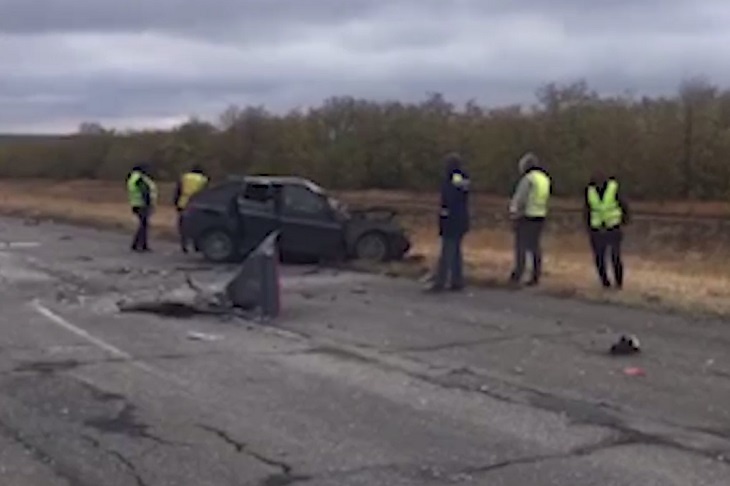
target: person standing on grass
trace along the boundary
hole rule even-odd
[[[464,287],[462,242],[470,227],[469,198],[470,178],[463,166],[463,161],[460,155],[453,153],[446,156],[444,174],[441,183],[441,201],[439,215],[439,232],[441,239],[441,248],[440,255],[433,281],[427,290],[431,292],[438,292],[443,291],[448,281],[450,291],[461,291]]]
[[[542,271],[542,258],[541,237],[548,210],[548,204],[551,193],[551,180],[546,170],[540,165],[540,161],[532,152],[528,152],[518,160],[518,169],[521,177],[517,185],[509,206],[510,217],[514,226],[514,266],[509,281],[513,285],[520,285],[525,268],[525,262],[528,252],[532,257],[532,276],[526,285],[531,286],[539,284]]]
[[[188,245],[182,230],[182,215],[185,208],[191,197],[205,188],[209,181],[208,177],[204,172],[201,166],[196,164],[187,172],[182,174],[176,186],[174,196],[174,204],[178,213],[178,220],[177,224],[181,247],[184,253],[188,253]]]
[[[596,171],[586,188],[585,195],[584,215],[585,221],[590,237],[590,242],[599,279],[604,288],[611,288],[612,284],[608,276],[606,265],[606,254],[610,253],[616,289],[622,289],[624,273],[621,251],[621,247],[623,236],[622,226],[629,221],[629,207],[619,191],[619,184],[615,177],[607,177],[600,171]]]
[[[131,250],[137,252],[145,252],[150,251],[148,242],[149,220],[157,204],[157,187],[150,175],[150,171],[149,166],[145,164],[134,166],[127,179],[127,189],[129,201],[133,214],[138,218],[138,225],[131,246]]]

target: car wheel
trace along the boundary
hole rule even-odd
[[[388,241],[383,233],[375,232],[370,232],[363,235],[357,240],[354,253],[356,258],[360,260],[375,262],[381,262],[388,259],[389,251]]]
[[[198,243],[205,258],[210,261],[218,263],[227,262],[234,260],[237,253],[235,242],[231,234],[223,230],[215,230],[205,234]]]

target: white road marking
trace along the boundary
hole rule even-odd
[[[131,365],[156,377],[165,380],[170,381],[182,386],[187,386],[187,382],[177,377],[138,361],[129,353],[92,335],[85,330],[75,325],[46,307],[37,300],[34,300],[31,304],[35,310],[49,321],[57,325],[63,329],[83,339],[101,349],[113,355],[126,361]]]
[[[38,242],[0,242],[0,248],[36,248],[42,245]]]

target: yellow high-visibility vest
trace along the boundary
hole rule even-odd
[[[158,194],[156,184],[151,178],[139,171],[133,171],[127,179],[127,187],[129,203],[131,207],[135,208],[144,206],[144,201],[142,196],[142,192],[137,185],[137,182],[141,179],[145,182],[149,189],[150,193],[150,202],[151,206],[156,206]]]
[[[550,178],[543,172],[538,170],[531,170],[526,176],[531,180],[531,189],[525,209],[525,217],[546,217],[548,210],[548,201],[550,196],[551,184]]]
[[[180,196],[177,203],[177,207],[180,209],[184,209],[192,196],[202,190],[208,184],[208,177],[202,174],[193,172],[183,174],[181,181]]]
[[[600,196],[596,187],[592,185],[588,188],[587,195],[587,200],[590,210],[590,224],[592,229],[599,229],[603,228],[610,229],[615,227],[621,224],[623,217],[623,212],[617,198],[619,186],[617,181],[610,179],[604,192],[603,197]]]

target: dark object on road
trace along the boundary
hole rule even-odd
[[[225,293],[229,302],[235,307],[247,310],[258,310],[265,318],[273,318],[278,316],[280,309],[280,290],[278,266],[278,256],[276,248],[276,242],[279,236],[279,232],[273,232],[247,257],[238,273],[228,284],[225,289]]]
[[[609,352],[612,355],[618,356],[623,355],[631,355],[641,352],[639,340],[634,336],[622,335],[617,342],[612,345]]]
[[[182,214],[181,231],[208,260],[218,262],[240,260],[250,253],[273,230],[281,231],[277,248],[284,259],[339,260],[354,258],[375,261],[402,259],[410,248],[410,242],[403,229],[395,219],[396,210],[380,207],[351,210],[329,195],[320,187],[309,180],[295,177],[246,176],[233,178],[194,195]]]
[[[214,292],[201,288],[186,275],[187,286],[193,291],[192,296],[163,298],[130,302],[124,302],[117,304],[121,312],[142,312],[177,318],[186,318],[201,314],[224,315],[235,315],[245,318],[262,318],[268,320],[278,316],[280,309],[280,291],[278,267],[278,253],[276,247],[278,232],[271,232],[249,255],[231,281],[227,283],[222,292]]]

